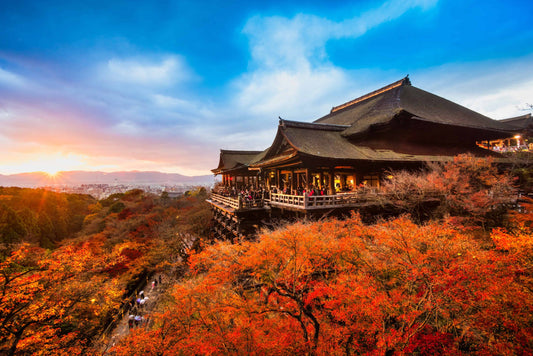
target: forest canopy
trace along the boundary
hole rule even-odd
[[[2,240],[3,253],[0,257],[0,354],[13,355],[41,354],[48,355],[93,354],[98,351],[100,337],[111,328],[124,310],[124,305],[146,282],[147,277],[164,269],[169,273],[180,268],[184,245],[183,238],[193,231],[199,233],[209,229],[209,213],[205,201],[205,190],[201,199],[195,191],[181,199],[162,199],[139,190],[134,190],[98,201],[87,195],[60,194],[38,189],[0,188],[2,200],[0,204],[0,236]]]
[[[463,156],[450,163],[436,165],[426,172],[396,172],[383,190],[397,193],[383,203],[404,211],[403,215],[366,225],[356,212],[346,219],[325,219],[313,222],[301,221],[261,233],[255,241],[243,241],[237,244],[222,241],[209,245],[189,257],[189,272],[172,288],[170,301],[160,311],[152,328],[135,330],[114,349],[117,355],[142,354],[172,355],[181,354],[323,355],[462,354],[530,354],[533,350],[533,278],[531,264],[533,257],[533,203],[523,200],[518,210],[512,177],[497,170],[490,161]],[[437,197],[437,206],[421,220],[421,203],[428,197]]]

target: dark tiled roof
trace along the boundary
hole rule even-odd
[[[406,77],[398,81],[379,89],[355,99],[348,102],[332,108],[330,113],[337,112],[343,109],[376,96],[380,94],[391,90],[397,87],[404,85],[412,85],[407,75]]]
[[[355,143],[353,143],[343,136],[341,132],[335,129],[327,130],[318,127],[315,129],[310,126],[302,126],[292,125],[281,128],[281,133],[286,139],[296,150],[305,155],[326,158],[345,160],[397,161],[442,161],[452,159],[453,155],[465,152],[463,148],[457,148],[456,153],[448,146],[420,146],[414,145],[410,146],[410,153],[406,153],[391,149],[385,149],[373,148]],[[491,152],[474,146],[470,148],[471,153],[481,155],[487,155]]]
[[[323,123],[349,125],[351,126],[344,131],[343,135],[348,137],[363,133],[373,126],[386,125],[401,113],[404,116],[409,116],[420,120],[444,125],[478,129],[485,131],[495,131],[508,132],[512,129],[504,123],[497,121],[433,94],[412,86],[407,77],[399,81],[366,95],[334,108],[329,114],[315,121],[315,123]]]
[[[449,136],[464,135],[470,138],[505,137],[517,129],[503,121],[497,121],[433,94],[412,86],[408,77],[339,106],[333,108],[329,114],[311,123],[281,120],[273,144],[266,151],[221,151],[221,162],[215,173],[232,166],[231,162],[241,164],[234,167],[262,167],[289,162],[299,155],[333,160],[352,161],[398,161],[413,162],[450,160],[456,154],[469,152],[476,155],[498,155],[473,144],[459,147],[448,142],[460,142],[460,140],[441,140],[441,143],[430,141],[393,140],[376,144],[366,139],[356,139],[358,135],[368,132],[370,128],[379,126],[390,127],[395,132],[398,126],[389,125],[393,122],[403,125],[406,121],[416,127],[424,127],[421,123],[431,126],[433,131],[444,132]],[[242,159],[243,154],[248,160]]]
[[[265,151],[249,151],[227,150],[220,150],[220,155],[219,164],[217,168],[212,170],[213,173],[218,174],[229,170],[233,170],[241,168],[247,167],[251,161],[253,161],[256,157],[261,155]]]
[[[530,113],[523,115],[519,116],[500,120],[500,122],[504,122],[504,123],[517,129],[522,130],[529,128],[533,128],[533,119],[531,113]]]

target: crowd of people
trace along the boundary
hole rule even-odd
[[[309,196],[328,195],[328,191],[322,187],[311,186],[310,188],[305,188],[300,186],[293,190],[289,185],[282,189],[273,186],[268,190],[262,187],[255,188],[250,186],[239,189],[235,187],[221,186],[214,190],[214,192],[225,197],[238,198],[239,196],[249,201],[264,199],[269,197],[270,193],[276,194],[297,195],[303,196],[305,193]],[[337,185],[336,192],[351,191],[351,187],[347,186],[343,188]]]
[[[502,153],[511,152],[529,151],[533,150],[533,144],[528,145],[512,146],[500,145],[496,145],[491,148],[493,151]]]
[[[249,201],[259,200],[265,198],[266,190],[262,187],[256,188],[252,186],[243,187],[242,189],[238,189],[235,187],[222,186],[215,190],[217,194],[228,197],[235,198],[241,197]]]
[[[142,315],[147,312],[149,300],[150,298],[146,296],[144,290],[141,290],[135,297],[130,300],[128,307],[128,328],[131,329],[135,327],[139,327],[148,322],[148,320]],[[158,285],[162,284],[162,278],[160,274],[158,277],[151,282],[151,286],[150,293],[157,289]]]

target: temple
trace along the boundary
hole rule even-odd
[[[221,224],[218,233],[223,236],[229,233],[241,237],[248,233],[244,223],[263,218],[261,214],[283,214],[288,211],[304,214],[342,209],[353,209],[369,204],[371,192],[377,192],[381,183],[392,171],[402,169],[419,169],[429,162],[449,161],[458,154],[469,153],[478,156],[501,156],[492,149],[491,143],[514,136],[518,128],[505,122],[494,120],[443,98],[412,86],[409,77],[405,78],[353,100],[332,108],[328,114],[309,123],[284,120],[280,118],[277,133],[271,146],[263,151],[237,151],[221,150],[219,165],[212,173],[222,176],[222,185],[210,200],[217,221]]]
[[[533,119],[531,113],[523,115],[499,120],[514,129],[514,135],[512,136],[489,141],[488,147],[494,151],[503,153],[508,152],[513,152],[528,151],[533,152],[533,142],[529,142],[527,138],[533,137]]]

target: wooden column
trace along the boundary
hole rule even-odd
[[[328,192],[332,195],[336,195],[335,190],[334,177],[334,173],[333,169],[330,169],[329,172],[329,188],[330,192]]]
[[[291,193],[295,190],[296,186],[296,179],[295,174],[293,169],[291,172]]]
[[[306,190],[309,191],[310,187],[311,183],[310,185],[310,180],[309,169],[307,169],[305,170],[306,180],[306,186],[307,184]]]
[[[282,189],[281,185],[280,170],[276,169],[276,175],[277,179],[276,186],[280,191]]]

